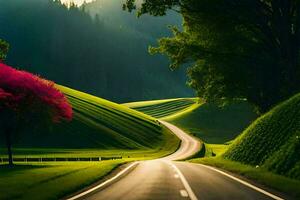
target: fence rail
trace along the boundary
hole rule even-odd
[[[122,159],[122,156],[117,156],[115,157],[77,157],[79,158],[73,157],[59,157],[55,158],[49,157],[26,157],[22,158],[22,157],[13,158],[13,161],[16,162],[67,162],[90,161],[98,161],[111,160]],[[8,162],[8,158],[6,157],[0,157],[0,163],[3,163]]]

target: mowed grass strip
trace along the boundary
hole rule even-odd
[[[125,105],[136,110],[144,113],[153,117],[158,118],[168,117],[184,110],[197,103],[198,99],[196,98],[181,98],[177,99],[173,99],[161,100],[152,101],[138,102],[123,104]]]

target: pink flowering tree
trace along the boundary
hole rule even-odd
[[[17,70],[4,64],[0,63],[0,130],[4,137],[6,142],[7,149],[9,160],[9,165],[13,166],[12,149],[13,141],[15,140],[18,134],[22,133],[22,129],[26,126],[31,128],[42,127],[46,128],[53,123],[58,123],[64,120],[70,121],[72,118],[72,108],[68,102],[66,97],[57,89],[55,87],[53,82],[41,78],[28,72]]]

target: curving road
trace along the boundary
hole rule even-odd
[[[160,121],[182,140],[181,146],[175,153],[163,158],[155,160],[139,162],[128,166],[128,173],[119,178],[108,186],[100,186],[70,199],[108,200],[175,200],[179,199],[204,200],[220,200],[224,199],[233,200],[250,200],[281,199],[281,198],[234,177],[214,168],[198,164],[173,161],[186,158],[196,153],[200,148],[200,142],[187,134],[180,129],[173,125],[164,121]],[[129,168],[132,168],[130,172]]]

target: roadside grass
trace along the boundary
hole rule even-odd
[[[206,158],[200,158],[189,160],[189,162],[198,163],[208,165],[222,169],[233,173],[238,174],[263,185],[276,190],[284,193],[297,199],[300,199],[300,181],[298,180],[288,178],[284,176],[278,175],[259,167],[258,168],[251,166],[228,160],[221,157],[210,157]]]
[[[0,199],[26,199],[30,200],[39,199],[59,199],[86,186],[87,186],[98,180],[104,176],[119,165],[126,162],[126,160],[117,160],[113,161],[87,162],[74,163],[74,162],[41,163],[19,164],[13,168],[10,168],[4,165],[0,165]]]
[[[30,162],[32,163],[17,162],[13,168],[10,168],[6,165],[0,163],[0,199],[23,199],[25,200],[58,199],[77,191],[99,180],[109,173],[119,165],[134,161],[153,159],[172,154],[178,147],[180,141],[172,136],[162,147],[156,149],[138,150],[94,150],[88,149],[84,150],[54,149],[18,149],[22,154],[16,154],[16,157],[28,156],[33,157],[39,157],[43,156],[50,157],[68,157],[111,156],[122,156],[122,159],[93,162]]]
[[[175,151],[180,143],[179,139],[172,134],[169,130],[164,129],[162,136],[162,141],[159,147],[151,149],[138,149],[134,150],[122,149],[103,150],[99,149],[54,149],[32,148],[27,148],[15,149],[14,153],[14,157],[72,157],[99,157],[122,156],[122,159],[93,162],[33,162],[29,163],[19,162],[12,168],[6,167],[8,166],[0,163],[0,199],[23,199],[25,200],[58,199],[77,191],[99,180],[109,173],[119,165],[134,161],[153,159],[169,155]],[[6,157],[5,149],[0,149],[0,157]]]

